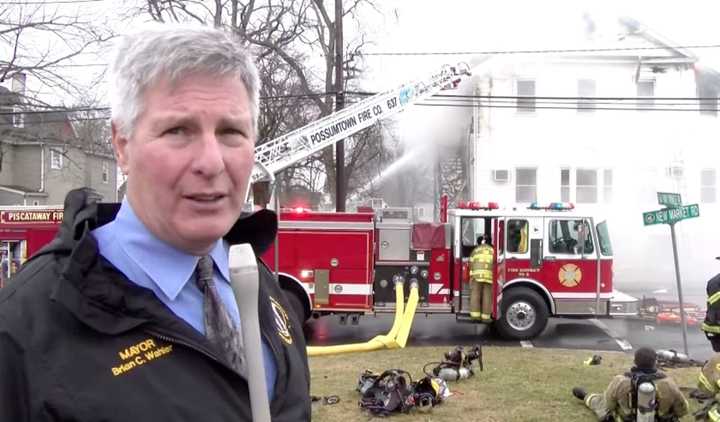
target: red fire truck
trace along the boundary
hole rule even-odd
[[[448,210],[446,223],[413,222],[411,209],[387,208],[376,212],[340,213],[325,213],[290,210],[281,213],[277,250],[270,250],[262,257],[272,269],[277,258],[279,278],[285,289],[293,293],[294,306],[308,318],[336,314],[345,322],[356,323],[362,315],[395,311],[395,282],[403,281],[406,293],[412,283],[418,283],[420,296],[417,312],[427,314],[455,314],[458,320],[469,321],[469,295],[468,258],[480,235],[490,234],[495,251],[493,317],[495,330],[504,338],[524,340],[534,337],[543,330],[550,316],[595,317],[636,314],[637,301],[612,289],[612,251],[606,223],[558,204],[543,208],[535,206],[525,210],[504,210],[494,205],[480,207],[472,203],[461,208]]]
[[[344,323],[348,318],[355,324],[363,314],[395,311],[395,282],[403,281],[406,293],[415,281],[420,287],[418,313],[454,313],[459,320],[469,320],[469,290],[467,261],[479,235],[490,234],[496,251],[495,266],[493,324],[499,333],[507,338],[522,339],[534,337],[544,329],[549,316],[595,317],[636,313],[637,300],[612,290],[612,253],[606,223],[561,206],[514,211],[502,210],[495,206],[480,207],[472,204],[447,211],[442,223],[416,223],[409,209],[381,209],[376,212],[326,213],[288,211],[280,212],[280,229],[276,247],[262,258],[277,271],[281,283],[289,291],[295,308],[306,317],[338,314]],[[253,182],[272,178],[275,173],[322,149],[443,89],[453,89],[471,70],[462,64],[455,67],[447,66],[425,80],[376,95],[257,147]]]
[[[441,89],[454,88],[469,72],[466,63],[455,66],[444,66],[437,72],[424,79],[375,95],[329,115],[271,141],[263,143],[255,148],[256,166],[253,170],[252,181],[259,181],[268,176],[272,179],[274,174],[323,149],[381,120],[397,114],[413,103],[428,97]],[[45,207],[35,206],[10,206],[0,208],[0,257],[2,264],[1,288],[4,282],[25,260],[53,238],[62,219],[62,206]]]
[[[469,320],[468,257],[480,235],[489,234],[495,247],[493,325],[506,338],[527,340],[543,331],[549,316],[596,317],[637,313],[637,300],[613,291],[612,254],[606,223],[563,206],[533,207],[524,210],[502,209],[490,203],[483,207],[472,203],[448,210],[445,204],[441,223],[415,223],[410,209],[390,208],[352,213],[322,213],[297,210],[280,212],[280,231],[275,246],[262,257],[277,272],[280,282],[288,292],[296,310],[307,318],[333,314],[356,323],[362,315],[395,311],[395,282],[403,282],[406,293],[414,282],[419,286],[418,312],[428,314],[455,314],[458,320]],[[334,143],[402,110],[409,105],[447,87],[453,88],[469,71],[464,67],[448,67],[424,80],[376,95],[269,142],[259,145],[255,151],[257,163],[252,176],[253,182],[261,181]],[[60,209],[42,211],[21,207],[0,226],[9,266],[16,256],[20,262],[53,236],[61,215]]]
[[[20,266],[28,258],[54,237],[63,216],[63,209],[59,206],[48,207],[44,206],[5,206],[0,208],[0,272],[0,287],[4,286],[4,281],[8,279]]]

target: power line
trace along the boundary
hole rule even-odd
[[[603,105],[626,106],[636,106],[634,105],[647,106],[651,104],[653,107],[662,106],[688,107],[713,103],[717,103],[718,99],[714,98],[694,98],[690,99],[676,98],[664,98],[659,102],[657,98],[649,97],[626,98],[620,101],[614,100],[599,100],[595,97],[579,97],[575,98],[565,97],[550,97],[550,100],[536,100],[537,97],[504,97],[484,96],[470,97],[464,98],[461,96],[446,96],[444,97],[433,97],[423,100],[434,102],[451,101],[456,104],[482,104],[482,101],[493,104],[514,104],[531,102],[536,104],[551,105],[588,106]]]
[[[37,115],[59,113],[72,113],[81,112],[104,111],[110,111],[109,107],[90,107],[86,108],[65,108],[46,110],[39,110],[17,111],[8,111],[0,112],[0,116],[27,115]]]
[[[570,53],[584,53],[607,52],[632,51],[662,50],[673,49],[677,50],[682,49],[701,49],[720,48],[720,44],[702,44],[696,45],[650,47],[646,46],[628,47],[590,48],[564,49],[549,49],[527,50],[502,50],[468,51],[442,52],[441,51],[427,52],[360,52],[359,55],[370,56],[421,56],[466,55],[501,55],[524,54],[547,54]]]
[[[7,116],[24,114],[27,115],[42,114],[63,113],[89,112],[100,111],[110,111],[110,106],[99,106],[97,107],[60,108],[52,108],[45,110],[8,111],[0,111],[0,116]],[[290,94],[271,96],[263,96],[259,97],[259,101],[271,101],[287,99],[303,99],[308,100],[319,97],[336,94],[333,92],[326,92],[324,93],[298,94]]]
[[[649,100],[685,101],[717,100],[719,97],[657,97],[651,96],[619,97],[602,97],[594,96],[590,97],[584,96],[511,96],[489,95],[472,95],[450,94],[436,94],[432,97],[447,98],[459,98],[482,99],[528,99],[551,100],[577,100],[626,101]]]
[[[46,1],[26,1],[4,2],[0,2],[0,5],[15,5],[19,6],[28,5],[44,5],[67,4],[73,4],[88,3],[101,2],[106,0],[50,0]]]
[[[599,110],[608,111],[653,111],[676,112],[701,112],[716,113],[720,110],[716,108],[672,108],[650,107],[636,107],[632,108],[626,107],[582,107],[574,106],[564,107],[536,105],[535,106],[525,105],[516,105],[478,104],[466,104],[418,103],[415,105],[430,107],[448,107],[471,108],[475,107],[484,108],[502,108],[515,109],[521,112],[531,113],[535,109],[558,110],[593,111]]]
[[[103,63],[88,63],[84,64],[54,64],[47,67],[51,67],[70,68],[96,67],[104,67],[108,66],[107,64]]]
[[[484,103],[480,102],[476,103],[461,102],[449,103],[432,103],[422,102],[414,104],[423,107],[482,108],[513,109],[523,113],[531,114],[536,110],[565,110],[590,112],[601,111],[658,112],[692,112],[701,113],[705,112],[715,114],[720,112],[717,108],[673,108],[649,106],[635,107],[600,107],[583,105],[579,106],[567,103],[567,106],[548,106],[543,104],[531,106],[527,105]],[[64,119],[55,119],[33,122],[23,122],[23,127],[39,127],[45,125],[56,123],[68,123],[90,121],[106,121],[110,119],[110,116],[100,117],[85,117],[69,116]],[[7,127],[14,127],[21,131],[22,127],[18,127],[9,122],[0,122],[0,128]],[[357,101],[349,101],[348,104],[357,104]]]
[[[697,105],[702,106],[701,102],[712,102],[717,103],[718,99],[714,97],[584,97],[562,96],[515,96],[436,94],[417,105],[430,106],[463,107],[517,108],[521,110],[529,108],[528,102],[534,102],[535,108],[542,109],[604,110],[657,111],[717,111],[713,108],[686,108]],[[110,112],[110,106],[93,107],[61,108],[42,110],[12,111],[0,111],[0,116],[35,115],[66,113],[68,119],[77,120],[107,120],[111,116],[99,117],[81,117],[72,114],[87,112]],[[319,96],[334,95],[333,92],[307,94],[294,94],[260,97],[261,101],[272,101],[292,98],[307,101]],[[367,96],[376,94],[369,92],[347,92],[348,95]],[[603,106],[616,105],[624,105],[628,107],[596,107],[599,105]],[[557,105],[566,107],[551,107]],[[360,101],[352,101],[356,104]]]
[[[643,96],[629,97],[631,96],[600,97],[596,96],[590,97],[582,96],[517,96],[495,95],[474,95],[452,94],[434,94],[431,98],[453,98],[476,99],[511,99],[515,100],[519,99],[528,100],[526,99],[547,100],[603,100],[607,101],[614,100],[618,101],[650,100],[685,101],[717,100],[719,97],[663,97]],[[378,94],[378,92],[356,91],[347,91],[346,94],[349,95],[370,96]]]
[[[596,100],[593,98],[587,98],[569,99],[565,100],[561,99],[555,100],[537,100],[533,97],[519,97],[515,99],[494,97],[481,99],[479,98],[475,99],[469,98],[465,99],[461,98],[456,99],[450,98],[436,98],[433,97],[425,99],[425,101],[452,101],[458,103],[474,103],[478,100],[486,100],[495,103],[516,103],[519,101],[526,101],[531,100],[538,103],[549,104],[573,104],[577,103],[588,104],[610,104],[619,105],[646,104],[650,102],[655,104],[679,106],[684,106],[693,105],[697,102],[702,102],[706,100],[688,102],[678,102],[658,101],[654,98],[639,98],[636,100],[625,100],[621,101],[605,100]]]

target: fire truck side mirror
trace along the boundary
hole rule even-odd
[[[531,264],[532,268],[539,268],[542,264],[543,258],[542,249],[542,245],[543,239],[531,239],[530,245],[531,249],[530,254]]]

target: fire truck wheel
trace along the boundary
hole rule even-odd
[[[495,331],[503,338],[513,340],[524,340],[533,338],[540,334],[545,328],[548,321],[549,311],[542,297],[536,292],[528,288],[522,287],[517,287],[503,293],[502,303],[501,304],[502,314],[501,318],[494,323]]]
[[[299,320],[303,323],[305,323],[309,315],[306,311],[302,301],[297,295],[297,294],[291,291],[285,290],[285,295],[290,306],[293,312],[297,315]]]

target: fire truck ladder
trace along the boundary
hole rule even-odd
[[[466,76],[471,76],[467,64],[462,63],[455,66],[445,65],[440,71],[425,79],[388,91],[374,95],[351,106],[338,111],[275,139],[255,147],[255,165],[252,172],[251,183],[274,178],[274,174],[329,146],[405,109],[410,105],[431,96],[441,90],[456,86]]]
[[[349,107],[331,114],[273,140],[255,147],[255,165],[252,172],[251,184],[266,180],[273,181],[275,174],[321,150],[370,126],[381,120],[397,114],[412,104],[429,97],[443,89],[454,88],[467,76],[471,75],[468,65],[463,63],[454,66],[444,65],[440,71],[425,79],[388,91],[374,95]],[[398,289],[398,302],[393,326],[388,334],[376,337],[365,343],[323,347],[307,347],[310,356],[372,350],[385,347],[390,348],[405,348],[418,300],[417,286],[411,289],[407,305],[403,303],[402,288]],[[276,246],[275,267],[277,272],[277,248]]]

